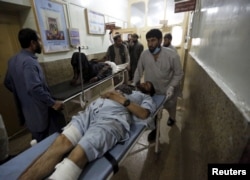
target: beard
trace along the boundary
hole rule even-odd
[[[42,48],[40,44],[39,43],[36,47],[35,52],[36,53],[40,54],[42,50]]]
[[[149,48],[149,50],[151,53],[152,54],[156,54],[161,50],[161,46],[160,45],[152,49]]]
[[[166,43],[162,46],[166,47],[169,47],[170,43]]]
[[[149,50],[152,54],[153,53],[157,47],[153,48],[154,49],[149,48]]]

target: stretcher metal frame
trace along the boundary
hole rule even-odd
[[[117,72],[103,79],[93,83],[86,83],[84,84],[82,78],[81,81],[81,86],[73,87],[70,85],[70,81],[65,82],[58,84],[60,85],[55,85],[51,87],[51,92],[54,98],[55,99],[63,101],[63,102],[65,106],[64,111],[65,117],[69,117],[69,115],[67,105],[68,102],[71,102],[80,104],[82,109],[84,109],[88,103],[99,97],[101,93],[103,93],[108,90],[114,89],[125,82],[125,78],[127,70],[126,68],[128,64],[129,63],[126,63],[121,65],[117,65]],[[105,87],[105,83],[109,85],[110,85],[109,88]],[[116,83],[113,79],[117,79],[120,80]],[[103,88],[98,87],[103,85]],[[66,95],[62,93],[67,92]],[[75,99],[78,98],[80,99]]]
[[[68,109],[67,108],[66,103],[69,102],[79,103],[83,109],[85,108],[87,103],[94,100],[93,97],[91,98],[86,94],[91,91],[95,88],[106,83],[107,82],[111,82],[113,89],[124,83],[127,70],[126,67],[128,66],[128,62],[120,65],[116,65],[116,72],[109,76],[103,79],[93,83],[84,83],[83,76],[82,68],[81,53],[81,48],[79,47],[78,49],[79,53],[78,62],[80,70],[80,80],[81,86],[75,87],[71,86],[69,81],[61,83],[57,85],[50,87],[52,92],[51,92],[54,98],[58,100],[62,100],[65,105],[65,110],[64,112],[66,117],[69,117]],[[118,82],[120,83],[114,84],[117,83],[113,80],[117,77],[121,77],[122,79]],[[107,89],[103,89],[99,88],[98,96],[106,90]],[[69,93],[67,94],[62,95],[62,93],[67,89]],[[79,97],[79,102],[73,99],[77,97]],[[52,90],[57,86],[58,87],[55,89],[59,89],[59,91],[57,90]],[[95,91],[95,98],[97,98],[96,93]],[[90,94],[91,97],[94,94]]]
[[[79,178],[80,180],[99,179],[109,179],[118,171],[120,166],[125,158],[129,155],[134,146],[138,141],[141,137],[144,132],[147,128],[145,125],[137,123],[132,123],[131,126],[130,138],[122,144],[118,144],[108,151],[109,157],[111,156],[111,160],[107,158],[106,154],[102,157],[91,162],[85,167]],[[50,146],[60,133],[55,133],[50,136],[37,144],[28,149],[12,159],[0,166],[0,179],[4,179],[13,180],[17,179],[26,168]],[[160,95],[154,95],[153,98],[157,105],[157,109],[154,114],[155,117],[159,111],[161,111],[163,106],[166,101],[166,96]],[[159,151],[159,132],[160,128],[159,127],[160,119],[157,119],[157,136],[155,144],[149,144],[147,147],[152,147],[150,146],[155,145],[155,152],[158,153]],[[135,154],[135,152],[132,153]]]

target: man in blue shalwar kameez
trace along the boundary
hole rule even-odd
[[[22,48],[20,52],[10,58],[8,62],[8,67],[4,81],[4,84],[7,89],[13,93],[21,125],[25,124],[31,133],[32,134],[32,138],[39,142],[51,134],[58,131],[59,132],[62,127],[58,122],[57,124],[57,119],[63,116],[58,110],[62,109],[63,105],[63,102],[54,99],[51,94],[48,86],[42,69],[38,61],[38,57],[34,54],[40,54],[42,50],[41,40],[39,35],[35,30],[28,28],[24,28],[19,31],[18,35],[18,39]]]

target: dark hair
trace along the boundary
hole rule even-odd
[[[154,38],[154,37],[158,39],[161,39],[162,37],[162,32],[158,29],[151,29],[151,30],[147,32],[146,37],[146,39],[150,38]]]
[[[132,33],[132,37],[134,37],[138,39],[139,38],[138,34],[134,33],[133,35]]]
[[[149,93],[151,97],[152,96],[156,93],[153,83],[149,81],[145,81],[151,84],[151,89]]]
[[[25,29],[21,29],[18,34],[18,39],[22,48],[27,48],[29,47],[32,40],[37,41],[38,39],[37,32],[35,30],[28,28],[23,28]]]
[[[166,35],[165,33],[164,39],[167,38],[167,39],[172,40],[172,36],[171,33],[167,33]]]
[[[113,39],[115,41],[117,41],[119,37],[120,38],[122,37],[120,36],[122,35],[118,34],[114,36]]]

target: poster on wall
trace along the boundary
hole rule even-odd
[[[70,42],[71,46],[75,47],[80,46],[80,36],[79,29],[75,28],[69,28],[69,32]]]
[[[104,35],[106,30],[105,27],[105,19],[104,15],[91,10],[85,9],[86,20],[88,31],[89,34]]]
[[[55,52],[66,51],[70,50],[68,34],[65,15],[64,10],[64,5],[59,3],[57,3],[47,0],[33,0],[33,7],[35,11],[36,18],[39,29],[40,34],[43,45],[43,49],[44,53],[50,53]]]

